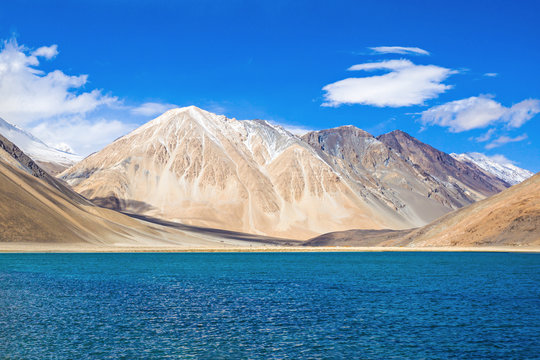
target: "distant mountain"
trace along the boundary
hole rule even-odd
[[[455,154],[455,153],[449,154],[454,158],[463,162],[476,165],[489,173],[493,174],[500,179],[512,185],[518,184],[534,175],[532,172],[518,167],[506,161],[498,161],[491,157],[486,156],[485,154],[472,152],[472,153]]]
[[[49,146],[31,134],[15,126],[0,118],[0,134],[15,144],[31,158],[42,168],[51,174],[55,175],[66,169],[81,160],[81,156],[54,148]],[[64,150],[67,150],[66,146],[64,143]]]
[[[377,139],[384,143],[392,149],[399,153],[404,159],[434,178],[444,183],[449,183],[466,191],[470,191],[469,196],[476,196],[475,201],[500,192],[511,185],[493,175],[484,171],[475,164],[469,163],[463,163],[455,159],[448,154],[436,149],[429,145],[421,142],[417,139],[400,130],[396,130],[386,134],[380,135]]]
[[[405,133],[397,131],[375,138],[370,134],[353,126],[344,126],[338,128],[311,132],[301,138],[313,147],[330,163],[334,165],[335,169],[357,187],[360,192],[368,192],[377,198],[393,207],[395,211],[406,217],[412,226],[420,226],[448,212],[494,194],[509,186],[505,183],[474,166],[464,165],[449,156],[421,142]]]
[[[169,111],[137,129],[65,171],[60,176],[77,191],[98,204],[119,210],[181,222],[187,224],[291,238],[303,239],[321,233],[358,227],[377,229],[387,228],[402,229],[423,225],[452,210],[486,197],[506,188],[508,184],[474,166],[462,163],[410,137],[396,138],[391,147],[384,142],[390,137],[378,139],[357,128],[345,127],[307,134],[301,138],[265,121],[229,119],[192,106]],[[413,154],[424,154],[417,158]]]
[[[493,196],[452,212],[423,227],[416,229],[398,231],[388,230],[353,230],[324,234],[307,241],[304,245],[311,246],[393,246],[406,247],[489,246],[540,246],[540,172],[521,183]]]

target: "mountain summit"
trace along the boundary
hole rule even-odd
[[[444,153],[454,164],[455,170],[466,174],[456,174],[455,178],[429,176],[428,170],[405,156],[406,150],[396,151],[384,142],[357,128],[345,127],[310,133],[300,138],[280,127],[261,120],[238,120],[215,114],[191,106],[169,111],[121,138],[67,170],[60,175],[79,192],[96,203],[119,210],[168,219],[188,224],[292,238],[304,239],[321,233],[352,228],[392,228],[399,229],[422,225],[449,211],[504,189],[507,184],[475,167],[460,163]]]

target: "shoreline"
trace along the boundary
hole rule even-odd
[[[277,246],[237,247],[209,248],[184,247],[166,246],[99,246],[77,245],[58,245],[38,244],[34,245],[28,244],[14,244],[11,246],[3,243],[0,247],[0,254],[15,253],[302,253],[357,252],[496,252],[519,253],[540,253],[540,246],[514,247],[500,246],[478,247],[465,247],[461,246],[457,247],[305,247],[289,246],[291,247]]]

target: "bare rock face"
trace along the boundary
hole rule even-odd
[[[375,138],[370,134],[353,126],[345,126],[337,128],[313,132],[304,135],[303,139],[333,164],[335,169],[354,184],[358,190],[367,192],[374,198],[394,208],[397,213],[406,218],[412,226],[421,226],[450,211],[472,203],[505,189],[508,185],[478,168],[461,163],[450,156],[416,140],[407,134],[398,131]]]
[[[379,136],[378,139],[392,149],[399,153],[404,159],[417,166],[432,176],[449,183],[471,191],[471,195],[475,201],[495,194],[509,187],[510,184],[483,170],[474,164],[462,162],[449,155],[421,142],[413,137],[399,130],[396,130],[389,133]]]
[[[331,230],[341,230],[357,226],[372,228],[402,228],[410,226],[408,219],[398,214],[389,206],[361,193],[314,149],[299,138],[279,127],[260,120],[240,121],[213,114],[194,107],[188,107],[170,111],[123,137],[64,172],[61,177],[87,198],[98,200],[101,204],[126,211],[173,220],[188,224],[277,236],[302,239]]]

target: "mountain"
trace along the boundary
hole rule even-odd
[[[491,197],[449,214],[428,225],[417,230],[408,235],[404,241],[410,246],[457,246],[511,245],[513,246],[540,245],[540,184],[540,174],[536,174],[524,182]]]
[[[438,150],[424,143],[404,132],[399,130],[396,130],[386,134],[380,135],[377,139],[396,151],[405,159],[429,175],[453,186],[464,190],[466,194],[478,200],[495,194],[505,189],[511,185],[489,173],[487,173],[474,164],[460,162],[448,154]]]
[[[31,158],[42,168],[51,174],[56,175],[74,164],[82,160],[82,157],[69,152],[56,149],[49,146],[29,133],[15,126],[0,118],[0,134],[15,144]]]
[[[378,246],[423,247],[436,246],[440,247],[453,246],[540,246],[540,178],[540,172],[527,180],[500,193],[450,213],[421,228],[400,231],[384,230],[377,231],[367,230],[352,230],[325,234],[307,241],[304,245],[311,246]]]
[[[532,172],[518,167],[507,161],[498,161],[495,159],[484,154],[472,152],[472,153],[455,154],[455,153],[450,154],[451,156],[460,161],[470,164],[474,164],[481,168],[487,172],[512,185],[518,184],[534,175]]]
[[[134,249],[144,247],[161,248],[165,247],[184,248],[209,248],[269,244],[282,244],[281,240],[256,238],[250,235],[215,231],[211,229],[199,229],[142,221],[111,210],[98,207],[87,200],[44,171],[15,145],[0,134],[0,249],[5,250],[17,250],[24,249],[34,251],[59,249],[63,250],[108,249],[116,247],[128,247]]]
[[[61,174],[61,178],[68,182],[77,191],[98,204],[127,211],[181,222],[187,224],[291,238],[307,238],[330,229],[339,230],[357,226],[373,228],[396,227],[410,227],[408,220],[385,204],[367,194],[357,193],[314,149],[299,138],[280,127],[261,120],[248,120],[240,121],[213,114],[195,107],[187,107],[170,111],[119,139]]]
[[[410,226],[421,226],[450,211],[472,203],[505,189],[508,185],[494,177],[486,174],[475,166],[464,165],[454,160],[450,156],[435,149],[402,132],[396,131],[376,138],[364,131],[353,126],[344,126],[337,128],[312,132],[304,135],[302,139],[311,146],[345,178],[349,180],[360,192],[368,192],[373,196],[388,204],[397,212],[409,220]]]
[[[470,173],[460,175],[461,181],[432,177],[422,168],[379,140],[359,129],[349,127],[327,130],[328,135],[312,133],[300,138],[277,126],[261,120],[243,120],[229,119],[192,106],[169,111],[137,129],[65,171],[59,176],[77,191],[97,204],[118,210],[180,222],[186,224],[290,238],[305,239],[321,233],[356,228],[382,229],[386,228],[403,229],[422,225],[454,209],[502,190],[509,185],[477,168],[463,164],[446,155],[459,171]]]

